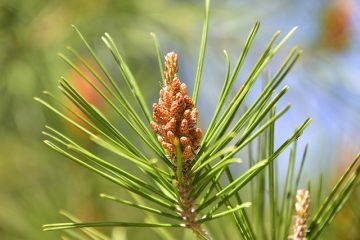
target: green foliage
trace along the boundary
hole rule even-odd
[[[279,111],[275,110],[280,99],[286,94],[288,87],[278,88],[302,53],[296,46],[291,50],[275,74],[269,77],[257,98],[243,110],[247,97],[272,59],[294,32],[295,27],[276,44],[280,32],[276,32],[269,42],[239,89],[235,89],[234,84],[245,61],[260,25],[256,23],[250,32],[235,66],[231,72],[229,55],[225,50],[226,74],[213,117],[204,137],[189,176],[194,178],[191,195],[196,201],[197,223],[205,226],[213,236],[217,234],[209,223],[224,217],[232,222],[239,233],[238,237],[244,239],[286,239],[291,233],[291,227],[295,194],[299,184],[307,150],[305,147],[300,169],[295,173],[296,153],[296,141],[310,123],[312,119],[306,119],[279,147],[275,147],[275,123],[291,106],[286,106]],[[123,80],[129,91],[125,93],[119,82],[100,60],[96,53],[76,27],[74,28],[96,64],[94,67],[73,48],[67,47],[76,61],[60,53],[61,58],[98,94],[110,110],[111,114],[93,105],[65,77],[59,80],[59,89],[76,108],[76,110],[49,92],[43,92],[50,99],[34,98],[39,102],[88,136],[91,141],[108,153],[100,154],[94,149],[89,149],[63,133],[49,126],[43,133],[47,138],[44,142],[51,148],[100,176],[129,191],[134,200],[130,201],[102,193],[100,197],[144,211],[149,216],[145,222],[83,222],[67,213],[61,212],[72,222],[43,225],[44,230],[53,230],[81,228],[82,236],[73,230],[67,230],[64,234],[75,239],[111,239],[94,229],[94,227],[126,227],[171,228],[186,228],[181,217],[176,213],[178,192],[171,163],[149,126],[151,116],[148,106],[131,69],[120,52],[111,36],[107,33],[101,38],[114,59]],[[358,184],[359,168],[354,171],[359,155],[311,219],[308,235],[308,239],[316,239],[343,206]],[[198,97],[205,54],[209,15],[209,1],[205,1],[205,18],[193,93],[194,103]],[[281,185],[277,165],[278,157],[293,143],[289,159],[285,186]],[[229,164],[238,164],[243,162],[236,157],[243,150],[248,150],[249,154],[248,158],[249,168],[237,177],[233,175]],[[152,33],[155,45],[160,72],[163,71],[160,46],[156,35]],[[123,127],[129,128],[138,138],[136,142],[129,140],[124,132]],[[139,171],[130,172],[123,169],[120,161],[127,161]],[[163,238],[171,239],[171,231],[157,231]],[[245,191],[250,192],[251,203],[243,201]],[[177,171],[177,176],[181,181],[182,171]],[[236,94],[232,98],[230,92],[235,90]],[[81,63],[84,68],[77,66],[75,62]],[[200,240],[208,237],[200,234]],[[155,216],[159,217],[163,222],[158,222]],[[91,78],[83,69],[92,74]],[[283,186],[283,194],[278,194]],[[269,196],[269,208],[266,202]],[[115,122],[112,113],[117,117]]]

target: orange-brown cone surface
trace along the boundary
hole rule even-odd
[[[154,132],[158,133],[158,138],[168,155],[169,159],[174,160],[176,153],[176,149],[174,141],[176,137],[180,142],[184,161],[188,162],[192,160],[197,149],[198,149],[202,135],[202,132],[200,128],[195,127],[198,120],[198,111],[194,106],[192,99],[187,94],[187,87],[185,83],[181,83],[177,75],[178,71],[178,62],[177,53],[171,52],[165,56],[165,64],[164,75],[166,83],[160,91],[160,97],[158,103],[153,104],[153,121],[151,122],[151,126]]]

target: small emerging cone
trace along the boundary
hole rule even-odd
[[[178,62],[177,53],[171,52],[165,56],[165,63],[164,74],[166,83],[160,91],[160,97],[158,103],[153,104],[153,121],[151,122],[151,126],[154,132],[158,134],[158,139],[165,150],[170,160],[174,160],[176,153],[175,139],[178,139],[181,145],[182,157],[184,162],[183,166],[188,169],[195,155],[195,151],[198,149],[202,135],[202,132],[200,128],[195,127],[198,120],[198,111],[194,106],[192,99],[187,94],[187,87],[185,83],[181,83],[178,77]]]
[[[303,189],[299,189],[297,192],[295,205],[296,217],[295,223],[293,231],[293,235],[289,237],[289,239],[298,240],[305,240],[306,238],[307,225],[306,225],[309,215],[310,199],[310,195],[308,190]]]

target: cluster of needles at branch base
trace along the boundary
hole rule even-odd
[[[168,157],[173,163],[174,172],[178,190],[178,201],[179,207],[176,212],[182,217],[185,226],[193,231],[196,235],[202,239],[207,239],[207,234],[196,221],[197,214],[194,209],[195,199],[190,196],[192,189],[192,179],[189,174],[190,170],[192,166],[201,140],[202,134],[201,129],[195,127],[198,120],[198,111],[194,106],[193,100],[187,94],[187,87],[185,83],[181,83],[178,77],[178,59],[176,53],[170,52],[165,57],[165,65],[164,70],[165,84],[160,91],[160,97],[158,103],[153,103],[153,120],[151,126],[154,132],[158,134],[158,139],[165,150]],[[177,161],[182,161],[179,165]],[[181,169],[177,168],[181,165]],[[178,172],[180,169],[180,175]]]
[[[309,215],[310,199],[310,195],[308,190],[300,189],[297,191],[295,207],[296,213],[296,218],[295,222],[293,235],[289,237],[289,239],[298,240],[305,240],[306,232],[307,228],[306,223],[308,219]]]

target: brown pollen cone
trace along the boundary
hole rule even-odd
[[[183,156],[184,166],[190,166],[195,155],[195,151],[198,149],[202,135],[201,129],[195,127],[198,120],[198,111],[194,106],[192,99],[187,94],[187,87],[185,83],[181,83],[177,75],[178,71],[178,62],[177,53],[171,52],[165,56],[165,62],[164,75],[166,83],[160,91],[160,97],[158,103],[153,104],[153,121],[151,122],[151,126],[154,132],[158,134],[158,139],[165,150],[170,160],[174,160],[176,155],[175,138],[179,140]]]
[[[168,158],[172,161],[175,174],[177,166],[176,159],[177,149],[181,148],[182,156],[182,177],[175,175],[175,179],[178,180],[178,200],[179,206],[177,212],[182,218],[186,227],[192,230],[197,236],[207,236],[207,232],[201,228],[199,223],[196,222],[197,214],[194,209],[195,199],[190,196],[192,189],[192,178],[187,174],[189,173],[195,157],[195,152],[199,147],[200,142],[202,135],[201,129],[196,127],[198,119],[198,111],[194,106],[192,99],[187,94],[187,87],[185,83],[181,83],[178,77],[178,59],[176,53],[170,52],[165,57],[165,65],[164,70],[165,84],[160,91],[160,97],[158,103],[153,103],[153,120],[151,126],[154,132],[158,134],[158,139],[165,150]]]

